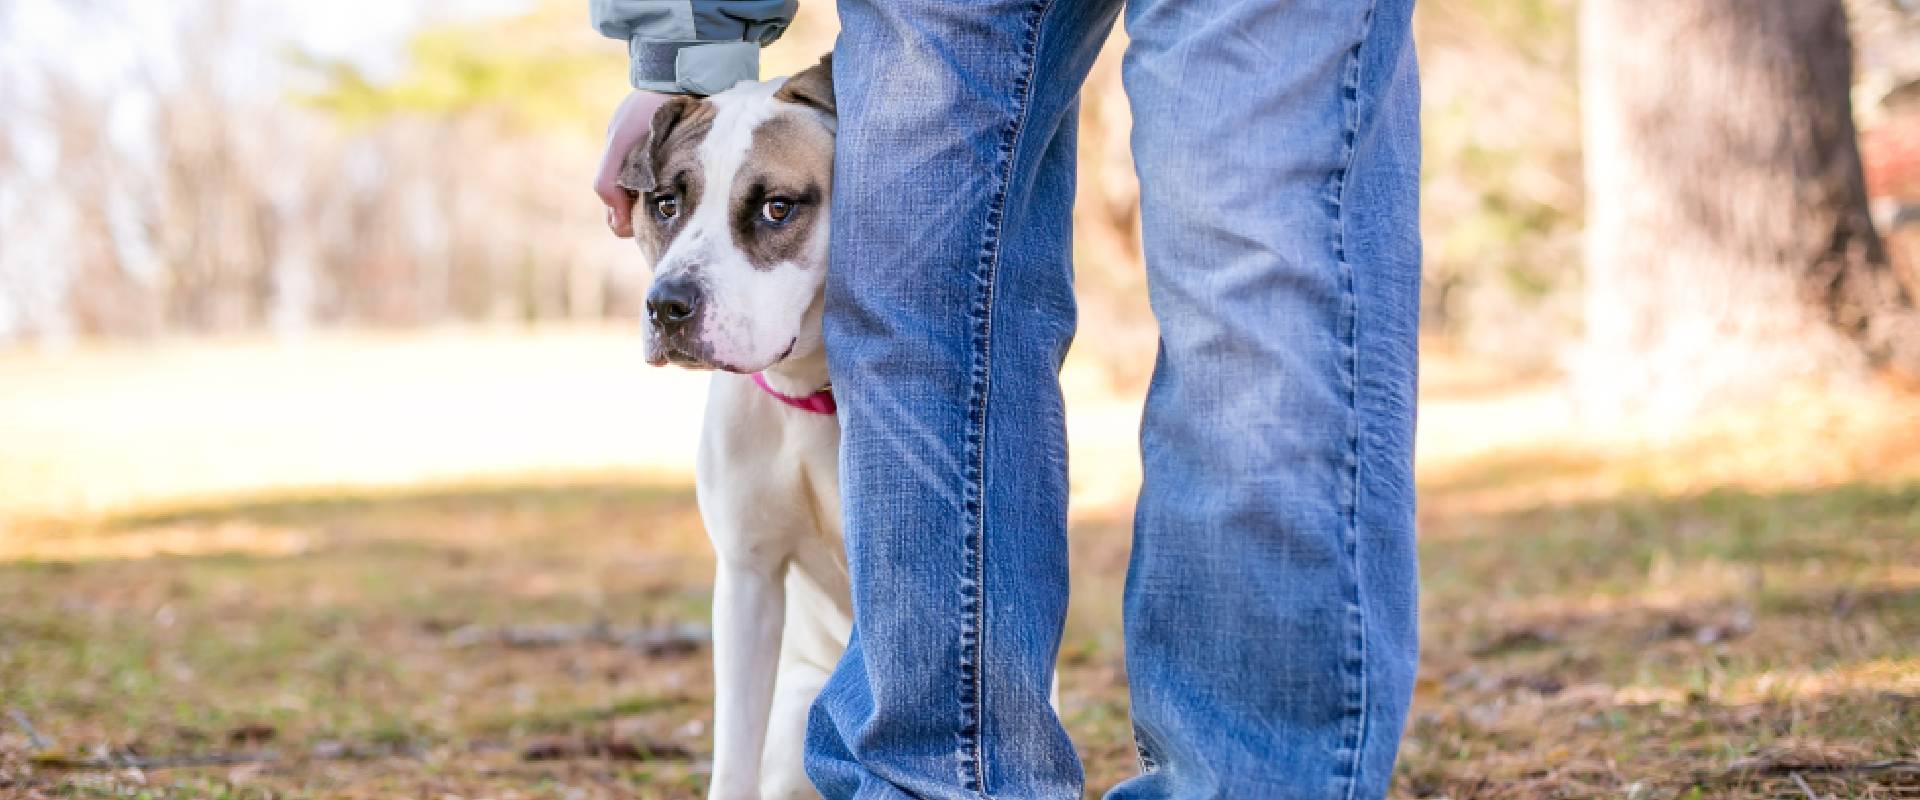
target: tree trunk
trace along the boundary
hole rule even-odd
[[[1884,368],[1920,377],[1920,318],[1892,271],[1869,215],[1851,106],[1852,51],[1841,0],[1585,0],[1581,14],[1582,92],[1588,211],[1586,247],[1586,345],[1577,372],[1583,397],[1597,410],[1673,419],[1731,399],[1759,398],[1783,382]]]

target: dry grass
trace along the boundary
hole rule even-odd
[[[710,685],[704,651],[642,653],[601,636],[519,646],[472,632],[544,624],[668,627],[705,620],[710,559],[684,474],[699,383],[638,367],[621,332],[576,331],[328,338],[289,348],[246,343],[0,357],[0,626],[0,710],[17,709],[45,741],[0,718],[0,796],[697,797],[703,785]],[[1578,430],[1558,389],[1463,361],[1430,347],[1422,421],[1424,669],[1395,792],[1406,797],[1914,796],[1919,787],[1920,719],[1920,400],[1876,387],[1806,394],[1680,433]],[[1076,591],[1064,656],[1066,717],[1098,790],[1131,770],[1116,606],[1125,559],[1135,400],[1077,364],[1067,375],[1073,401]],[[259,763],[138,769],[130,764],[265,750],[275,757]]]

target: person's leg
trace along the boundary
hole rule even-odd
[[[1113,790],[1110,798],[1347,798],[1384,796],[1409,700],[1417,651],[1412,456],[1419,276],[1417,83],[1409,20],[1413,0],[1130,0],[1124,80],[1132,102],[1151,298],[1161,326],[1161,351],[1142,429],[1145,474],[1126,595],[1127,665],[1143,773]]]
[[[842,31],[833,59],[839,120],[826,326],[830,370],[844,432],[841,476],[855,617],[852,643],[809,716],[808,774],[827,797],[1081,797],[1082,769],[1047,699],[1067,601],[1064,422],[1057,372],[1074,327],[1070,257],[1075,95],[1117,11],[1117,0],[841,0]]]

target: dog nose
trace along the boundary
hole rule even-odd
[[[699,314],[702,297],[701,289],[694,281],[683,279],[658,282],[649,292],[646,303],[649,320],[666,332],[673,332],[685,327]]]

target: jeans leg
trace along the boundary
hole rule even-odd
[[[853,641],[810,713],[807,769],[827,797],[1080,798],[1082,769],[1047,700],[1066,607],[1064,422],[1057,373],[1074,326],[1070,256],[1075,96],[1119,6],[1115,0],[841,0],[842,28],[834,63],[839,123],[825,337],[843,429],[841,471],[854,615]]]
[[[1127,664],[1143,774],[1115,788],[1111,798],[1378,798],[1386,791],[1411,692],[1417,653],[1412,457],[1418,307],[1418,88],[1409,19],[1413,0],[1129,0],[1125,82],[1135,112],[1134,149],[1142,185],[1144,241],[1153,307],[1161,325],[1161,349],[1141,435],[1145,473],[1126,592]]]

